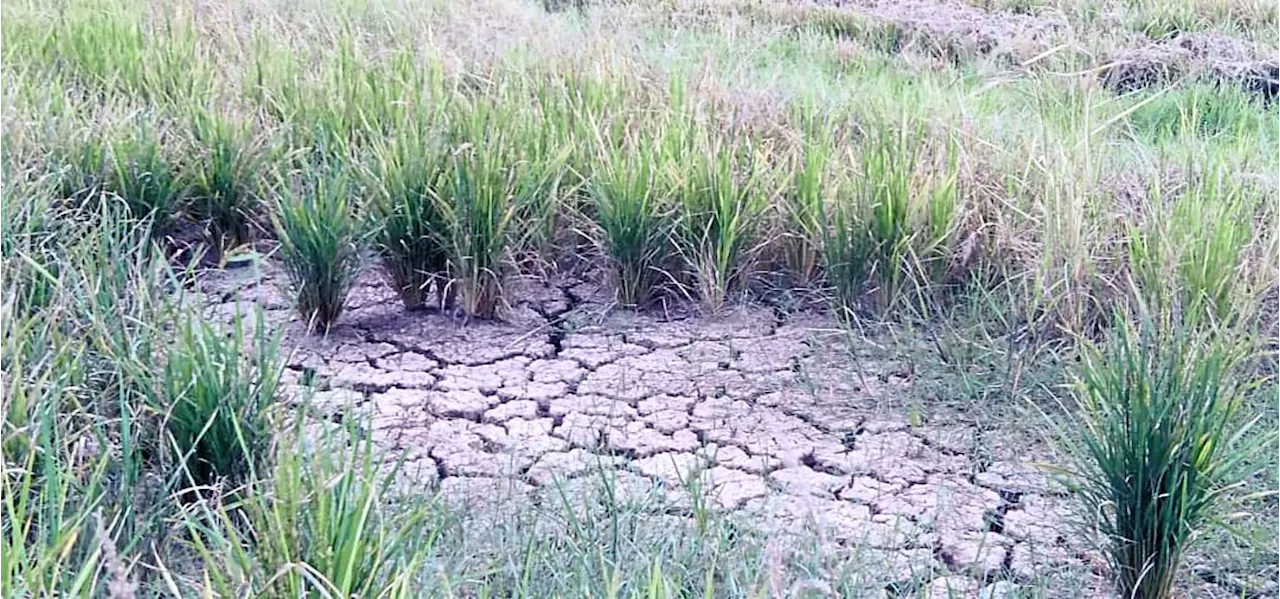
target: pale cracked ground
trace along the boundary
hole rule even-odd
[[[935,422],[913,427],[895,401],[912,384],[908,369],[860,360],[856,368],[830,322],[811,317],[780,322],[768,309],[745,309],[717,318],[684,319],[608,310],[597,287],[588,283],[510,285],[508,293],[517,303],[504,323],[460,321],[436,312],[406,312],[375,276],[366,276],[352,293],[346,314],[326,338],[303,335],[274,281],[255,286],[250,270],[219,273],[206,286],[220,302],[210,309],[225,317],[237,303],[261,302],[271,323],[284,327],[291,394],[307,400],[319,420],[335,420],[354,412],[389,460],[402,459],[405,488],[424,493],[437,489],[444,501],[458,505],[547,505],[567,499],[576,506],[606,479],[620,501],[645,501],[667,514],[690,514],[696,487],[712,506],[749,519],[773,536],[816,534],[828,551],[856,551],[887,582],[909,580],[927,597],[1007,596],[1014,586],[1071,578],[1073,586],[1049,591],[1064,596],[1101,596],[1096,560],[1068,525],[1067,503],[1022,444],[993,442],[980,459],[971,455],[972,427]]]

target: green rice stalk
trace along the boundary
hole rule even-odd
[[[636,306],[645,302],[666,277],[664,267],[673,253],[671,246],[672,212],[662,195],[661,176],[661,155],[655,143],[649,139],[635,138],[619,144],[602,145],[595,173],[589,184],[589,192],[593,200],[595,220],[603,234],[603,246],[612,263],[618,302],[624,306]]]
[[[1240,412],[1242,395],[1252,384],[1238,379],[1245,352],[1235,335],[1195,324],[1200,319],[1178,320],[1169,314],[1158,317],[1143,316],[1135,326],[1122,322],[1104,346],[1088,348],[1078,375],[1076,396],[1080,415],[1080,428],[1065,435],[1076,459],[1073,484],[1084,511],[1101,536],[1117,589],[1122,596],[1161,599],[1172,596],[1178,567],[1187,550],[1221,514],[1222,500],[1245,480],[1248,460],[1264,443],[1275,443],[1270,434],[1245,442],[1253,421]]]
[[[195,216],[207,220],[214,245],[220,253],[248,242],[252,239],[254,221],[261,213],[262,170],[265,157],[264,140],[254,135],[251,123],[235,121],[231,118],[211,111],[200,111],[193,116],[192,126],[198,154],[190,168],[191,195]]]
[[[359,248],[364,236],[364,232],[352,210],[351,184],[347,175],[340,172],[318,172],[308,178],[280,184],[283,194],[272,217],[280,246],[282,262],[291,284],[297,310],[309,330],[327,332],[343,311],[347,296],[361,267]]]
[[[192,483],[203,486],[212,485],[224,479],[236,484],[249,480],[266,456],[272,425],[268,418],[268,411],[275,399],[281,368],[276,359],[278,347],[259,326],[250,339],[246,338],[242,319],[237,316],[229,334],[193,315],[184,315],[174,329],[175,340],[166,353],[162,392],[152,399],[153,409],[162,414],[175,457]]]
[[[439,294],[442,309],[445,302],[448,260],[444,245],[445,223],[432,193],[441,183],[448,164],[448,158],[439,141],[434,139],[420,126],[410,125],[398,130],[395,135],[375,144],[371,151],[373,164],[366,187],[372,191],[367,207],[373,220],[375,243],[390,281],[407,309],[419,309],[425,306],[433,285]]]
[[[131,135],[115,141],[111,146],[110,175],[106,188],[121,198],[134,218],[139,220],[146,219],[151,223],[153,235],[161,236],[168,232],[186,194],[186,185],[176,164],[169,160],[162,149],[164,141],[150,123],[141,120]]]
[[[678,227],[680,250],[689,268],[699,296],[707,308],[714,313],[723,309],[728,294],[743,283],[754,250],[760,222],[770,198],[763,184],[763,170],[754,149],[742,144],[730,143],[726,145],[712,144],[701,156],[686,156],[685,160],[693,160],[697,169],[679,191],[681,213]]]

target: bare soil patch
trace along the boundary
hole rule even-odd
[[[271,326],[283,330],[291,396],[308,405],[319,428],[354,414],[390,461],[403,460],[404,489],[414,493],[440,492],[444,501],[458,505],[542,505],[570,499],[577,506],[605,479],[619,500],[652,505],[655,511],[687,517],[702,507],[730,512],[776,534],[780,542],[816,531],[836,551],[868,551],[887,585],[921,590],[941,579],[968,597],[998,580],[1017,585],[1067,573],[1103,593],[1096,560],[1070,525],[1069,503],[1024,446],[997,444],[990,456],[970,456],[972,426],[956,423],[909,424],[899,408],[913,376],[890,363],[851,363],[834,322],[812,315],[783,320],[766,308],[742,308],[716,318],[610,311],[597,285],[572,279],[521,283],[510,297],[522,298],[504,322],[464,322],[439,311],[406,312],[375,276],[368,276],[353,293],[345,318],[327,337],[304,335],[269,271],[260,283],[249,270],[220,272],[205,283],[214,316],[230,316],[237,302],[260,302]]]

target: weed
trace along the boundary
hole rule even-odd
[[[369,438],[347,446],[347,436],[340,431],[322,434],[311,451],[297,451],[298,437],[279,443],[270,476],[252,482],[236,509],[206,501],[192,507],[188,522],[201,557],[208,563],[209,584],[221,594],[260,593],[293,597],[326,596],[381,596],[384,587],[405,584],[394,576],[413,559],[407,541],[419,541],[432,533],[422,527],[426,513],[423,507],[401,505],[389,512],[384,505],[396,477],[396,468],[380,469]],[[292,434],[302,435],[300,427]]]

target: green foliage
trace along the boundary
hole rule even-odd
[[[1135,133],[1155,143],[1169,142],[1174,143],[1187,139],[1240,136],[1266,134],[1275,135],[1274,127],[1269,125],[1256,103],[1241,89],[1217,85],[1195,84],[1184,88],[1158,91],[1159,96],[1141,104],[1127,118]]]
[[[837,312],[847,315],[856,308],[870,281],[877,284],[881,306],[890,307],[899,299],[908,284],[914,286],[916,298],[924,305],[932,290],[947,277],[946,265],[956,231],[959,199],[957,168],[953,151],[947,154],[940,165],[925,142],[922,128],[882,124],[879,129],[868,134],[860,149],[861,178],[851,181],[841,181],[834,205],[827,209],[823,252],[828,282],[834,287]]]
[[[229,334],[195,315],[183,315],[174,329],[175,340],[167,350],[161,392],[152,398],[152,408],[162,415],[177,462],[193,485],[210,486],[225,478],[234,484],[248,480],[266,456],[272,425],[268,411],[275,399],[281,368],[276,359],[278,347],[260,326],[246,339],[242,321],[238,316]]]
[[[784,196],[786,230],[783,238],[786,266],[798,284],[807,285],[816,278],[821,261],[821,252],[825,226],[824,215],[829,209],[827,205],[832,195],[833,187],[830,165],[834,143],[828,130],[829,123],[814,123],[812,115],[806,115],[806,123],[803,127],[805,138],[802,148],[791,171],[791,183]]]
[[[1247,316],[1252,310],[1248,299],[1254,292],[1240,273],[1241,264],[1253,234],[1250,216],[1254,209],[1243,186],[1227,179],[1222,171],[1216,170],[1205,174],[1171,199],[1158,180],[1148,188],[1154,212],[1143,226],[1132,228],[1127,238],[1129,266],[1144,300],[1164,310],[1202,310],[1222,323]]]
[[[230,117],[210,111],[199,111],[193,118],[192,125],[196,154],[190,167],[191,198],[194,216],[207,220],[215,247],[224,251],[251,241],[254,222],[260,216],[263,206],[261,199],[262,175],[265,158],[264,142],[254,134],[251,123],[237,121]]]
[[[186,195],[186,187],[178,167],[166,154],[162,147],[166,142],[154,125],[144,120],[138,123],[131,135],[124,135],[111,145],[110,172],[107,189],[121,198],[134,218],[150,220],[153,235],[161,236],[167,233]]]
[[[421,126],[412,125],[398,130],[395,135],[374,144],[371,151],[373,163],[367,177],[366,187],[372,192],[367,204],[375,233],[375,244],[391,281],[407,309],[423,308],[433,283],[444,306],[447,284],[447,255],[443,245],[446,227],[439,206],[432,196],[447,169],[449,159],[440,142]]]
[[[339,167],[330,167],[280,183],[284,195],[278,201],[273,220],[280,243],[280,255],[291,284],[297,310],[309,330],[327,332],[343,311],[347,296],[361,267],[360,247],[365,233],[353,211],[350,179]]]
[[[701,300],[714,313],[724,308],[728,294],[743,284],[759,240],[760,225],[771,198],[764,181],[764,167],[756,149],[743,142],[723,141],[701,148],[699,154],[681,157],[694,165],[682,182],[683,188],[678,191],[680,214],[678,228],[678,247],[690,271],[690,276]]]
[[[625,306],[642,305],[667,276],[664,270],[672,254],[671,239],[673,216],[662,186],[664,162],[659,148],[652,140],[633,138],[617,144],[601,144],[599,162],[589,185],[589,192],[594,201],[594,220],[602,232],[604,248],[612,263],[618,302]]]
[[[280,443],[269,475],[253,481],[243,493],[244,498],[235,508],[201,501],[187,520],[198,551],[207,565],[210,586],[221,595],[262,594],[281,597],[374,597],[406,584],[407,569],[416,558],[408,541],[429,542],[430,531],[423,528],[426,512],[422,506],[405,503],[387,507],[396,477],[396,468],[381,468],[369,437],[348,445],[347,435],[330,432],[304,445],[299,429]]]
[[[1266,439],[1246,441],[1251,424],[1239,410],[1242,393],[1251,383],[1238,380],[1244,345],[1232,334],[1194,325],[1195,321],[1176,322],[1167,316],[1140,318],[1137,325],[1121,324],[1105,345],[1086,350],[1079,375],[1077,391],[1081,427],[1066,434],[1076,457],[1074,487],[1084,510],[1102,535],[1118,591],[1124,596],[1160,599],[1172,596],[1177,569],[1188,548],[1218,516],[1224,497],[1237,488],[1248,472],[1241,468]]]
[[[457,284],[462,309],[472,318],[494,318],[503,299],[502,286],[509,261],[508,250],[518,247],[530,228],[518,217],[523,209],[543,199],[541,195],[556,187],[569,148],[556,154],[531,157],[522,155],[504,121],[506,115],[485,104],[460,107],[459,119],[452,137],[458,145],[434,198],[444,226],[444,246],[449,257],[451,285]]]

